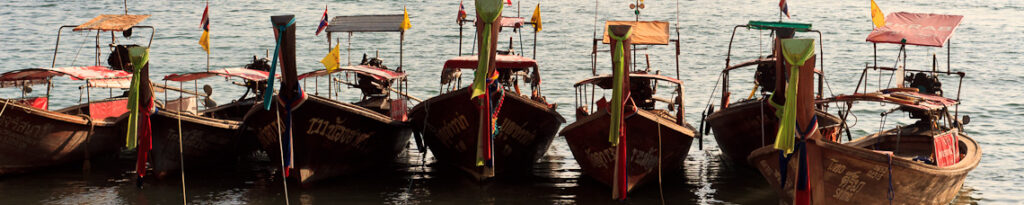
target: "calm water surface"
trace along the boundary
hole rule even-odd
[[[1023,141],[1018,135],[1024,134],[1024,98],[1022,62],[1024,39],[1024,3],[1015,0],[969,1],[911,1],[878,1],[884,12],[904,11],[966,15],[953,40],[952,69],[967,71],[960,113],[974,118],[965,130],[980,143],[984,152],[981,164],[970,173],[957,203],[1021,203],[1024,199]],[[393,166],[371,173],[337,179],[308,187],[288,186],[289,196],[293,203],[388,203],[581,204],[610,203],[610,188],[583,176],[564,140],[558,137],[530,176],[477,183],[433,162],[433,157],[412,147]],[[0,204],[52,203],[57,204],[174,204],[182,201],[180,180],[148,181],[144,189],[135,188],[130,165],[123,161],[93,162],[91,171],[83,172],[80,163],[26,175],[0,177]],[[236,1],[226,2],[211,2],[212,68],[241,67],[254,55],[263,56],[273,45],[269,15],[296,14],[298,61],[300,73],[323,67],[318,62],[327,51],[326,37],[313,35],[325,2]],[[683,48],[681,80],[686,81],[687,119],[695,125],[724,65],[725,49],[732,26],[752,20],[777,20],[777,1],[724,1],[682,1],[679,23]],[[458,26],[453,22],[458,6],[458,1],[360,1],[330,1],[330,15],[401,13],[401,6],[408,5],[413,27],[406,35],[404,68],[410,73],[411,94],[421,97],[436,96],[441,63],[457,54]],[[122,1],[12,1],[0,2],[0,22],[5,22],[0,39],[0,71],[49,66],[58,25],[80,24],[100,13],[122,13]],[[644,204],[659,203],[661,196],[669,204],[716,203],[763,204],[777,201],[757,172],[736,170],[721,162],[715,142],[708,136],[701,151],[694,146],[679,174],[665,174],[662,185],[651,183],[632,192],[627,203]],[[589,58],[595,9],[594,1],[543,1],[544,30],[539,36],[538,60],[545,75],[543,90],[549,101],[560,104],[562,116],[572,116],[573,90],[569,88],[575,81],[591,75]],[[865,63],[871,62],[871,45],[863,41],[871,27],[867,1],[790,1],[793,21],[813,23],[815,28],[824,32],[824,63],[832,92],[850,93]],[[196,42],[201,33],[199,26],[203,3],[198,1],[130,1],[130,13],[154,15],[143,24],[157,26],[151,57],[154,77],[174,73],[205,70],[205,56]],[[284,202],[284,188],[267,163],[244,163],[238,167],[211,169],[193,166],[187,178],[188,202],[279,204]],[[379,50],[387,65],[397,67],[398,34],[380,33],[353,35],[353,59]],[[66,32],[62,37],[62,47],[56,66],[91,65],[94,61],[90,34]],[[737,37],[734,59],[750,59],[766,52],[758,40],[766,40],[768,34],[742,30]],[[676,1],[648,1],[641,19],[671,21],[675,25]],[[55,85],[52,103],[55,108],[78,103],[78,83],[60,79]],[[627,1],[600,1],[600,21],[633,19]],[[650,54],[653,68],[674,77],[671,47],[653,47],[641,53]],[[929,54],[938,53],[940,62],[946,60],[945,49],[910,47],[908,66],[925,70],[930,64]],[[868,108],[854,111],[859,116],[854,136],[878,131],[877,113],[886,108]],[[223,103],[236,98],[241,89],[224,80],[213,79],[200,82],[217,87],[213,99]],[[750,73],[733,75],[733,93],[749,93]],[[892,63],[897,46],[878,45],[881,64]],[[522,1],[522,15],[528,17],[537,1]],[[947,78],[947,92],[955,92],[955,79]],[[144,43],[145,38],[119,39],[123,43]],[[606,53],[601,58],[600,72],[607,73]],[[11,88],[0,95],[11,98],[18,93]],[[109,96],[108,92],[93,92],[93,99]],[[357,96],[355,92],[343,92],[341,96]],[[506,15],[515,15],[515,9],[506,9]],[[148,36],[148,32],[137,31],[137,36]]]

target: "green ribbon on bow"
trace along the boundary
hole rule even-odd
[[[813,39],[781,39],[782,52],[786,62],[790,64],[790,74],[788,84],[786,91],[786,100],[783,108],[783,112],[775,142],[774,149],[783,150],[785,154],[789,154],[793,152],[795,146],[796,114],[797,109],[796,104],[797,99],[800,67],[809,59],[813,57],[815,52]]]
[[[486,82],[489,72],[488,66],[490,65],[491,43],[491,32],[493,24],[501,14],[504,5],[499,1],[495,0],[476,0],[475,2],[478,19],[483,25],[483,32],[481,35],[484,39],[478,43],[480,43],[480,51],[478,57],[478,66],[474,74],[474,81],[472,91],[471,98],[476,98],[477,96],[485,94]]]
[[[126,147],[129,149],[135,149],[137,145],[137,127],[139,115],[139,106],[141,83],[141,71],[149,59],[149,47],[131,47],[128,51],[133,68],[134,68],[129,91],[128,107],[129,111],[128,131],[126,141]]]
[[[623,98],[622,100],[623,88],[623,80],[626,74],[625,65],[624,41],[630,37],[632,32],[631,28],[624,36],[617,36],[612,32],[608,30],[608,36],[612,39],[616,41],[613,56],[613,95],[610,108],[611,110],[611,119],[609,133],[609,143],[610,141],[613,147],[618,145],[621,132],[622,112]]]

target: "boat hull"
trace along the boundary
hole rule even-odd
[[[93,121],[85,115],[73,115],[66,112],[44,110],[12,102],[6,106],[0,118],[0,175],[23,173],[42,168],[84,160],[97,155],[115,153],[124,145],[124,134],[116,122],[123,118],[107,121]]]
[[[629,180],[627,191],[657,177],[659,170],[663,173],[675,173],[681,166],[687,155],[696,134],[695,129],[687,123],[679,125],[669,116],[661,116],[646,110],[640,110],[634,115],[625,119],[627,138],[627,151],[629,159],[627,169]],[[608,136],[611,118],[607,111],[600,110],[593,114],[581,117],[575,122],[563,129],[560,134],[564,136],[572,153],[585,174],[607,185],[612,185],[615,171],[616,150],[608,140]],[[658,152],[665,149],[663,153]]]
[[[408,146],[411,131],[406,123],[393,120],[389,117],[355,105],[338,102],[317,96],[311,95],[302,105],[292,112],[294,165],[296,172],[290,172],[303,184],[365,170],[389,164]],[[279,134],[284,129],[278,127],[279,123],[277,113],[279,106],[271,106],[271,110],[267,111],[259,103],[246,115],[245,124],[255,129],[260,145],[271,157],[275,164],[280,164],[280,153]],[[286,114],[282,112],[280,116],[282,125]]]
[[[807,144],[812,204],[896,204],[946,204],[953,200],[962,186],[967,173],[978,165],[981,155],[980,147],[973,139],[965,135],[958,137],[962,160],[955,164],[942,168],[933,165],[912,161],[904,156],[913,153],[927,155],[934,145],[930,135],[904,134],[898,138],[894,135],[880,135],[876,134],[843,144],[825,141],[808,141]],[[767,146],[754,151],[748,159],[761,173],[780,196],[780,202],[786,204],[792,203],[794,194],[793,182],[797,160],[790,160],[785,173],[780,174],[779,165],[779,152],[771,147]],[[903,151],[899,151],[890,159],[886,153],[877,152],[867,148],[874,147],[890,151],[897,138]],[[891,184],[895,198],[890,202],[887,196]],[[784,187],[780,181],[782,174],[787,174],[787,182]],[[905,129],[903,133],[912,133]]]
[[[185,167],[192,169],[202,169],[216,166],[232,164],[238,155],[238,149],[241,133],[241,121],[216,119],[188,114],[179,114],[172,111],[161,111],[151,116],[153,147],[151,151],[152,165],[154,171],[159,176],[165,175],[169,172],[181,169],[181,157],[184,157]],[[184,146],[179,147],[179,137]]]
[[[714,113],[707,117],[707,122],[713,131],[715,139],[724,159],[732,164],[744,167],[752,168],[747,162],[748,155],[753,151],[761,147],[774,144],[779,120],[775,116],[774,110],[767,104],[759,100],[749,100],[731,104],[726,108]],[[825,136],[837,137],[838,126],[841,121],[838,117],[821,111],[816,111],[819,121],[819,131]]]
[[[491,177],[483,168],[476,166],[477,139],[480,113],[477,108],[477,102],[470,100],[470,93],[468,87],[437,96],[420,103],[413,108],[410,116],[413,128],[417,132],[421,134],[426,144],[438,161],[458,168],[467,172],[480,180]],[[543,104],[507,91],[497,119],[498,133],[494,138],[494,166],[493,174],[497,176],[508,174],[512,175],[528,173],[534,163],[547,151],[564,119],[553,109]]]

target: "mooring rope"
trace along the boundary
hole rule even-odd
[[[181,175],[183,204],[187,204],[186,180],[185,175],[185,169],[183,151],[183,133],[182,135],[183,130],[181,124],[181,109],[176,109],[177,114],[176,118],[177,118],[179,150],[179,158],[180,166],[179,171]],[[179,99],[182,99],[183,95],[180,91],[179,94]],[[198,109],[197,114],[198,116]]]
[[[656,124],[658,136],[658,174],[659,196],[662,205],[666,204],[665,201],[663,188],[662,175],[662,151],[663,153],[662,144],[662,138],[661,125],[660,121],[662,116],[656,116]]]
[[[284,188],[285,204],[290,205],[290,202],[288,193],[287,182],[287,178],[285,174],[287,167],[285,166],[284,157],[283,144],[282,146],[283,141],[281,127],[281,122],[280,113],[275,111],[276,119],[275,123],[278,124],[276,125],[279,143],[279,148],[281,163],[282,170],[281,172],[283,188]]]

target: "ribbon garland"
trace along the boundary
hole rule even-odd
[[[624,42],[631,36],[632,30],[631,28],[622,36],[616,36],[613,32],[609,31],[607,36],[616,41],[613,56],[613,94],[611,105],[611,118],[609,132],[609,141],[616,149],[616,163],[614,175],[614,183],[613,197],[618,197],[619,200],[625,200],[627,195],[628,189],[627,156],[627,146],[624,129],[623,116],[624,103],[623,94],[624,80],[627,73],[625,69],[625,49]]]
[[[134,148],[137,152],[137,157],[136,170],[138,177],[137,185],[141,186],[142,180],[146,171],[146,164],[149,152],[152,148],[150,116],[153,108],[152,95],[150,99],[144,99],[149,101],[146,108],[146,112],[140,112],[141,86],[150,86],[148,85],[142,85],[142,78],[147,77],[142,74],[142,69],[144,69],[149,60],[149,47],[133,47],[129,49],[129,54],[133,69],[133,75],[129,94],[128,107],[130,111],[127,142],[127,147],[130,149]]]
[[[476,166],[493,166],[493,138],[497,131],[495,124],[497,114],[496,110],[492,110],[493,106],[490,101],[491,92],[488,88],[489,82],[489,76],[492,83],[495,79],[496,75],[489,70],[490,58],[493,53],[491,46],[493,23],[499,18],[503,8],[501,2],[490,0],[477,0],[475,2],[478,19],[483,25],[481,35],[482,39],[479,43],[481,44],[478,59],[478,66],[474,74],[474,81],[472,88],[471,99],[484,95],[480,100],[480,105],[477,109],[481,111],[480,128],[478,132]]]
[[[782,117],[776,137],[774,148],[783,151],[786,155],[793,152],[795,142],[797,102],[798,88],[800,67],[803,66],[806,61],[813,56],[815,52],[813,39],[781,39],[782,48],[782,52],[785,58],[786,62],[790,64],[790,75],[788,85],[786,89],[786,100],[783,108]]]
[[[268,85],[264,93],[264,99],[263,103],[264,107],[264,110],[270,110],[270,105],[273,94],[274,85],[275,83],[274,78],[276,72],[277,62],[279,55],[279,49],[287,28],[295,23],[295,17],[290,22],[285,25],[276,28],[278,32],[278,36],[277,40],[275,44],[274,54],[272,60],[271,66],[267,80]]]
[[[624,65],[625,63],[624,46],[623,42],[631,35],[632,29],[630,29],[626,34],[620,37],[610,32],[608,34],[610,38],[616,40],[615,51],[613,58],[615,60],[614,64],[613,79],[613,95],[611,104],[617,106],[611,106],[612,120],[609,135],[609,142],[611,142],[613,146],[617,146],[619,142],[620,131],[622,120],[623,101],[622,97],[623,89],[623,81],[625,77],[625,70]]]

